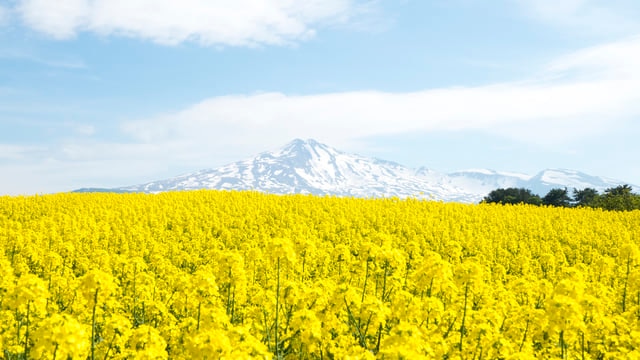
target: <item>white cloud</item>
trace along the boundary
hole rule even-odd
[[[38,147],[32,146],[28,146],[9,144],[4,144],[0,143],[0,162],[5,161],[21,161],[27,159],[34,153],[41,151],[42,149]]]
[[[288,95],[277,93],[226,96],[207,99],[182,111],[164,116],[129,122],[123,125],[123,130],[138,141],[154,144],[169,144],[186,149],[208,149],[212,154],[239,144],[255,144],[260,148],[275,146],[296,137],[310,137],[336,144],[345,144],[363,137],[416,132],[473,130],[502,135],[542,146],[551,145],[593,135],[610,126],[625,123],[631,117],[640,115],[640,36],[619,42],[586,49],[562,57],[551,63],[536,77],[517,82],[510,82],[483,86],[435,89],[406,93],[389,93],[374,91],[362,91],[313,95]]]
[[[90,139],[80,136],[49,144],[29,145],[0,144],[0,168],[3,174],[11,174],[0,178],[0,194],[26,194],[68,191],[83,187],[114,187],[148,181],[158,175],[166,176],[169,169],[176,167],[161,160],[176,150],[170,147],[147,144],[140,144],[105,142]]]
[[[9,18],[9,14],[7,8],[3,7],[5,6],[0,5],[0,26],[6,24]]]
[[[303,40],[314,35],[317,26],[328,23],[344,22],[354,15],[360,5],[356,0],[194,0],[57,0],[19,0],[17,8],[25,24],[34,29],[58,39],[72,38],[80,32],[91,32],[106,36],[113,35],[147,39],[160,44],[172,45],[187,41],[191,41],[204,45],[250,46],[266,44],[282,44]]]
[[[549,64],[545,70],[550,73],[576,76],[579,75],[583,78],[617,78],[621,79],[630,78],[637,79],[640,75],[640,34],[621,41],[614,42],[579,50],[556,59]]]
[[[88,124],[77,123],[71,122],[67,122],[69,123],[65,123],[65,126],[71,129],[74,134],[83,137],[89,137],[96,134],[96,130],[95,126]]]
[[[530,17],[558,26],[592,34],[627,34],[637,31],[640,27],[638,6],[634,0],[611,0],[606,2],[595,0],[511,0],[520,5]]]
[[[67,159],[60,160],[52,157],[31,162],[15,162],[2,165],[2,172],[12,176],[0,177],[0,195],[8,194],[12,195],[41,193],[64,192],[84,187],[117,187],[126,184],[142,183],[153,179],[153,175],[161,174],[167,177],[167,169],[158,164],[138,157],[123,162],[123,158],[101,159],[92,159],[88,161],[71,161]]]
[[[640,36],[585,49],[560,57],[548,64],[534,76],[523,80],[482,86],[434,89],[407,93],[392,93],[376,91],[361,91],[308,95],[291,95],[279,93],[263,93],[224,96],[207,99],[177,112],[123,123],[122,130],[130,139],[119,143],[98,142],[98,137],[86,137],[96,130],[75,122],[67,124],[76,132],[63,141],[41,149],[0,147],[0,154],[5,154],[2,171],[30,180],[10,185],[11,179],[0,179],[0,187],[11,193],[20,193],[23,188],[32,191],[62,191],[84,186],[117,186],[158,179],[201,168],[221,165],[253,155],[257,152],[278,147],[294,138],[314,138],[345,150],[361,151],[364,147],[360,141],[369,137],[422,132],[457,131],[465,133],[486,133],[508,137],[527,146],[555,149],[579,148],[584,137],[601,136],[613,128],[623,129],[627,133],[639,132],[636,119],[640,116]]]

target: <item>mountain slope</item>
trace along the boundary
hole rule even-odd
[[[548,169],[533,176],[482,169],[467,170],[446,174],[427,168],[412,169],[394,162],[345,153],[313,140],[296,140],[275,151],[261,153],[254,158],[229,164],[215,169],[208,169],[168,179],[132,186],[117,188],[110,191],[133,192],[158,192],[176,190],[205,189],[238,190],[254,190],[278,194],[300,193],[305,194],[365,197],[414,197],[446,201],[469,202],[478,202],[492,190],[499,188],[524,187],[543,196],[552,188],[565,187],[569,189],[591,187],[600,191],[624,183],[619,181],[588,175],[574,170]]]

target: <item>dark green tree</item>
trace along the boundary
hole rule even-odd
[[[596,202],[596,206],[606,210],[627,211],[636,209],[640,209],[640,195],[632,193],[632,188],[628,185],[624,184],[613,188],[606,189],[603,195],[599,197],[598,201]]]
[[[613,188],[609,188],[605,190],[605,195],[618,196],[631,196],[632,194],[632,188],[628,184],[624,184]]]
[[[575,189],[573,191],[573,205],[577,207],[594,207],[600,195],[596,189],[591,188],[586,188],[581,190]]]
[[[542,204],[545,205],[557,207],[569,207],[571,199],[569,196],[567,188],[562,189],[560,188],[554,188],[549,191],[542,199]]]
[[[531,190],[523,188],[502,188],[491,191],[482,201],[482,203],[514,204],[518,204],[522,203],[526,204],[541,205],[541,200],[539,196],[532,193]]]

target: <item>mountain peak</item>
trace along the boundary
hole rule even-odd
[[[313,139],[307,139],[305,140],[297,138],[285,145],[282,149],[288,151],[293,151],[308,148],[324,147],[327,148],[327,146]]]
[[[268,154],[273,157],[279,158],[297,159],[295,160],[299,165],[303,165],[315,158],[323,158],[334,156],[340,153],[340,152],[332,148],[313,139],[301,140],[303,139],[295,139],[281,148]]]
[[[157,192],[173,190],[208,189],[235,190],[255,190],[277,194],[301,193],[306,194],[364,197],[415,197],[457,202],[478,202],[493,189],[511,187],[524,187],[542,195],[553,187],[583,188],[592,187],[599,190],[616,185],[615,181],[587,175],[577,171],[561,169],[547,169],[532,177],[527,175],[482,169],[445,174],[427,168],[411,169],[393,162],[342,152],[312,139],[295,139],[277,150],[262,153],[253,158],[225,165],[216,169],[204,170],[172,178],[139,185],[120,188],[111,190],[146,192]]]

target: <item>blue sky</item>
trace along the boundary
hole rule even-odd
[[[0,194],[27,194],[66,191],[81,187],[106,187],[128,185],[170,177],[198,169],[216,167],[279,147],[295,138],[312,138],[343,150],[393,160],[412,167],[426,166],[444,172],[478,167],[532,174],[545,168],[568,168],[640,184],[640,5],[636,0],[419,0],[181,0],[0,0]]]

